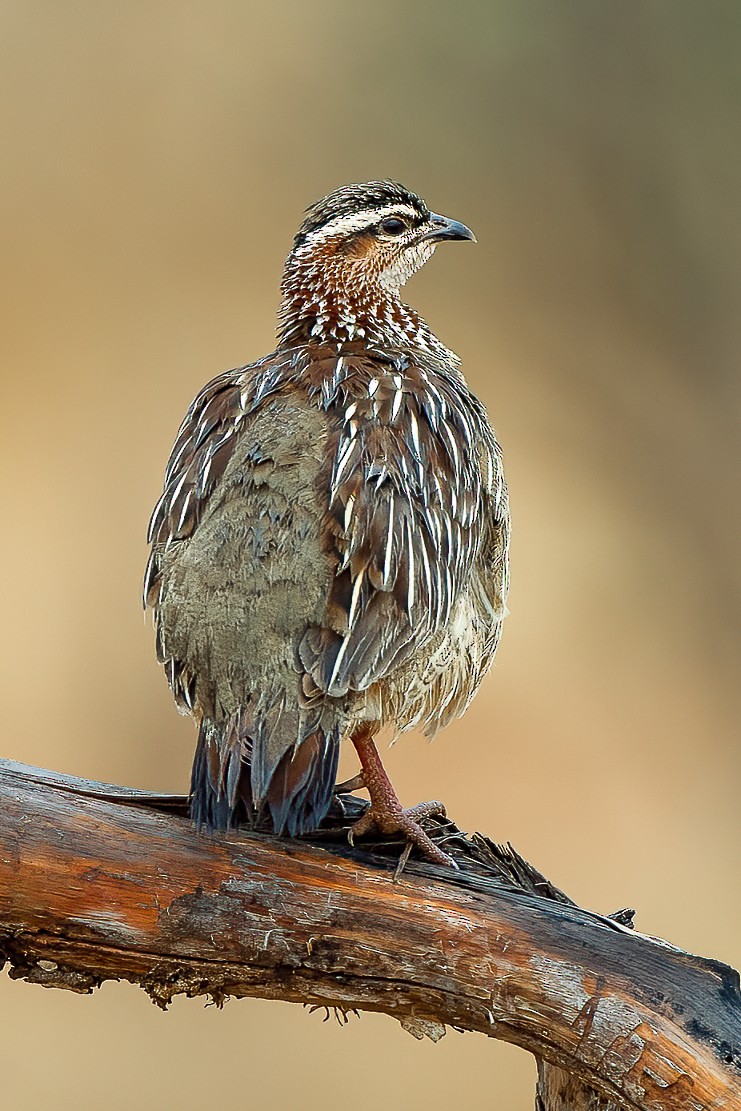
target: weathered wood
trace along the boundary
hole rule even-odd
[[[2,762],[0,766],[0,951],[11,965],[10,976],[84,992],[111,978],[139,983],[163,1007],[177,994],[275,998],[320,1006],[385,1011],[417,1036],[441,1037],[447,1024],[517,1043],[544,1062],[538,1096],[543,1110],[635,1108],[647,1111],[698,1111],[741,1108],[741,1002],[738,975],[725,965],[694,957],[577,908],[519,858],[482,840],[445,844],[462,865],[459,873],[412,861],[395,883],[392,859],[340,847],[279,840],[259,833],[200,836],[184,818],[142,805],[148,798]]]
[[[619,1111],[621,1105],[612,1099],[601,1095],[592,1088],[557,1066],[539,1060],[535,1111]]]

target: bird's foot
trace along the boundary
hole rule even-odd
[[[426,859],[437,864],[457,868],[455,861],[437,846],[419,824],[421,819],[435,815],[445,816],[445,807],[439,802],[427,802],[408,809],[402,807],[384,768],[373,739],[373,726],[367,725],[355,731],[351,739],[361,761],[363,784],[369,792],[371,803],[370,809],[351,827],[348,836],[350,843],[354,844],[354,837],[376,830],[386,835],[403,834],[409,844],[416,846]]]
[[[425,802],[405,810],[394,796],[393,798],[373,799],[371,807],[351,828],[348,834],[349,843],[354,846],[354,839],[375,830],[385,835],[403,834],[411,844],[415,845],[426,859],[434,863],[457,868],[455,861],[437,846],[419,824],[419,820],[431,816],[445,816],[446,812],[443,804],[437,801]]]
[[[334,790],[335,795],[351,793],[365,788],[366,784],[363,774],[360,773],[351,778],[335,785]]]

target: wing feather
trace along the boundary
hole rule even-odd
[[[501,458],[482,406],[448,368],[420,364],[419,356],[375,359],[372,354],[347,361],[346,376],[332,401],[342,421],[333,444],[329,488],[328,534],[337,569],[322,627],[308,630],[299,648],[300,661],[319,688],[334,698],[365,689],[383,678],[443,629],[478,557],[492,511],[492,484],[501,483]]]

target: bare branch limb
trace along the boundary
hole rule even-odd
[[[448,1025],[512,1041],[540,1059],[539,1108],[630,1109],[645,1111],[697,1111],[741,1108],[741,1000],[737,973],[726,966],[687,954],[576,907],[517,856],[480,839],[446,844],[462,865],[459,872],[411,862],[397,883],[388,857],[294,841],[281,841],[261,834],[199,835],[184,818],[131,803],[132,793],[2,762],[0,766],[0,948],[13,976],[86,993],[108,978],[138,982],[161,1007],[176,994],[273,998],[348,1011],[356,1008],[386,1012],[417,1036],[440,1037]]]

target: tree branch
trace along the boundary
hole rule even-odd
[[[87,993],[106,979],[125,979],[141,985],[158,1005],[166,1006],[175,994],[273,998],[348,1011],[356,1008],[387,1012],[415,1035],[439,1038],[447,1025],[514,1042],[539,1058],[538,1107],[542,1109],[689,1111],[741,1108],[741,997],[737,972],[717,962],[694,957],[577,907],[513,852],[479,837],[467,840],[449,823],[434,830],[460,864],[459,872],[411,861],[396,883],[388,846],[374,845],[372,853],[351,850],[335,832],[321,844],[280,840],[258,833],[200,836],[183,817],[152,808],[151,803],[177,811],[183,801],[97,785],[1,761],[0,766],[0,950],[16,978]]]

